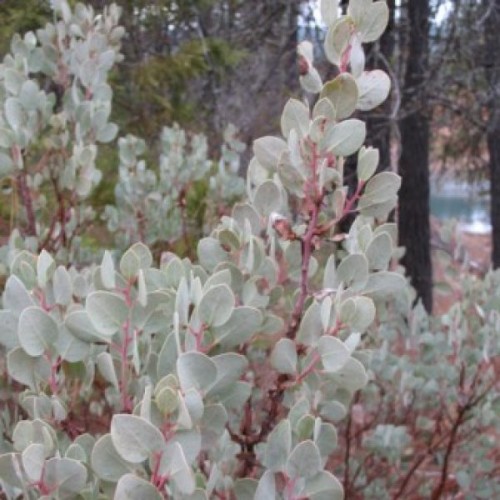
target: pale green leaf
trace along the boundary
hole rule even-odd
[[[228,260],[228,254],[221,246],[220,242],[216,239],[211,237],[201,239],[198,243],[197,252],[200,263],[203,267],[209,271],[212,271],[219,264]]]
[[[341,321],[350,327],[353,331],[363,333],[371,325],[375,318],[376,310],[372,298],[360,296],[347,299],[341,304],[340,311],[340,317]]]
[[[268,470],[264,472],[259,481],[255,493],[254,500],[268,500],[276,498],[276,484],[275,480],[274,473]]]
[[[339,156],[348,156],[355,153],[363,144],[366,136],[366,127],[365,123],[357,119],[349,119],[337,124],[331,124],[327,126],[321,145],[322,149],[329,151]]]
[[[321,91],[320,98],[327,98],[332,104],[336,112],[336,117],[338,120],[342,120],[352,115],[356,108],[358,101],[358,86],[352,76],[348,73],[344,73],[339,75],[333,80],[326,83]]]
[[[333,378],[339,382],[352,393],[365,387],[368,381],[368,376],[364,367],[357,359],[350,357],[341,370],[333,374]]]
[[[148,247],[142,243],[136,243],[125,252],[120,261],[119,267],[121,272],[125,278],[129,279],[135,278],[139,270],[145,270],[151,267],[152,263],[152,255]]]
[[[207,326],[219,327],[225,324],[230,318],[233,312],[235,304],[235,298],[233,293],[227,285],[223,284],[220,285],[212,286],[203,295],[197,309],[200,320]]]
[[[144,461],[154,453],[161,451],[164,445],[164,439],[162,434],[154,425],[143,419],[134,415],[119,414],[113,416],[111,423],[111,436],[114,447],[120,456],[125,460],[132,463],[140,463]]]
[[[50,364],[46,359],[41,357],[37,358],[33,358],[26,353],[23,348],[18,347],[8,353],[7,358],[7,369],[10,377],[18,382],[27,386],[34,390],[37,388],[37,383],[41,382],[46,383],[50,374]]]
[[[165,462],[169,464],[168,471],[176,486],[181,493],[189,495],[194,492],[196,484],[193,472],[191,468],[188,464],[182,447],[178,441],[167,447],[165,461]]]
[[[45,449],[43,445],[38,443],[33,443],[26,448],[22,453],[21,457],[24,470],[26,474],[31,482],[36,482],[40,480],[45,463]]]
[[[389,77],[383,70],[375,70],[371,71],[365,71],[357,78],[356,83],[359,90],[359,98],[357,104],[357,109],[364,111],[368,111],[374,109],[386,100],[390,92],[391,82]]]
[[[302,102],[296,99],[289,99],[284,108],[281,118],[281,132],[286,139],[292,130],[296,130],[300,136],[304,136],[307,134],[309,127],[309,108]]]
[[[322,336],[318,342],[318,351],[321,357],[322,364],[325,371],[331,373],[337,372],[343,368],[350,358],[350,352],[343,342],[339,339],[331,336]]]
[[[54,345],[56,350],[63,360],[73,363],[83,361],[88,358],[90,351],[90,345],[87,343],[74,336],[67,330],[63,327],[57,340]]]
[[[307,345],[314,345],[316,342],[324,332],[321,316],[321,307],[317,301],[313,301],[306,311],[300,324],[296,340],[300,343]]]
[[[57,490],[61,498],[70,498],[81,492],[85,485],[87,480],[87,470],[85,466],[79,462],[75,460],[67,458],[52,458],[46,461],[44,472],[44,479],[47,484],[57,485]]]
[[[74,336],[84,342],[90,343],[97,342],[109,342],[110,338],[99,333],[90,320],[88,313],[84,309],[73,311],[66,315],[64,325]]]
[[[92,450],[91,459],[92,468],[100,479],[111,482],[116,482],[125,474],[132,471],[132,465],[126,461],[119,455],[114,446],[110,434],[106,434],[99,439],[95,444]]]
[[[41,356],[44,352],[48,351],[53,344],[57,339],[59,332],[58,326],[54,319],[45,311],[39,307],[32,306],[25,309],[21,314],[19,319],[18,332],[19,341],[22,348],[31,356]]]
[[[327,471],[320,471],[317,475],[312,477],[307,480],[302,494],[310,500],[344,500],[344,492],[341,483],[334,475]]]
[[[115,269],[113,260],[112,256],[110,252],[106,250],[104,253],[100,268],[101,278],[103,284],[106,289],[115,289]]]
[[[287,465],[286,464],[287,474],[292,478],[309,478],[317,474],[322,470],[322,463],[320,453],[318,448],[310,439],[299,443],[292,451],[288,458]]]
[[[364,254],[350,254],[341,261],[336,271],[336,281],[332,284],[334,288],[338,286],[342,283],[353,290],[361,290],[366,284],[368,277],[368,261]]]
[[[193,387],[202,392],[211,386],[217,379],[217,368],[214,362],[206,355],[198,352],[189,352],[187,353],[182,353],[178,358],[176,363],[178,376],[181,387],[184,392]]]
[[[241,479],[236,479],[234,486],[234,492],[238,500],[254,500],[256,493],[258,483],[255,479],[247,478]]]
[[[406,279],[402,275],[395,272],[387,271],[381,271],[370,275],[364,289],[364,293],[376,299],[389,299],[394,297],[403,290],[404,290],[407,284]]]
[[[365,252],[369,264],[369,268],[375,270],[382,270],[387,269],[391,259],[393,250],[392,238],[387,232],[381,232],[375,236],[368,246]]]
[[[305,91],[313,94],[317,94],[321,91],[323,84],[320,74],[314,66],[310,65],[309,66],[307,73],[299,77],[299,81],[302,87]]]
[[[21,280],[17,276],[11,275],[7,280],[5,286],[5,290],[3,298],[3,305],[5,309],[9,309],[16,315],[20,315],[22,311],[26,308],[34,305],[35,303],[32,297]]]
[[[269,180],[266,181],[257,188],[255,192],[253,202],[254,206],[261,216],[268,217],[274,212],[279,212],[282,208],[282,198],[281,191],[274,181]]]
[[[129,311],[125,302],[124,298],[114,293],[105,291],[97,291],[89,294],[86,303],[86,311],[91,322],[95,329],[101,334],[107,336],[111,336],[121,329],[128,316]]]
[[[40,90],[38,85],[35,81],[31,80],[27,80],[22,84],[19,95],[19,98],[23,106],[26,110],[31,111],[36,110],[40,102],[39,97]]]
[[[379,161],[380,154],[378,149],[362,147],[358,153],[357,168],[357,176],[359,181],[367,182],[373,175],[376,171]]]
[[[253,147],[253,151],[260,164],[265,168],[272,171],[276,170],[280,158],[283,152],[287,151],[287,145],[284,140],[276,137],[266,136],[267,137],[262,137],[254,141]]]
[[[72,302],[73,289],[72,280],[70,275],[64,266],[58,266],[54,273],[53,277],[54,295],[55,302],[63,306],[67,306]]]
[[[225,390],[230,385],[237,381],[241,378],[248,366],[248,361],[246,357],[236,353],[229,352],[213,356],[211,359],[215,364],[217,368],[217,378],[214,384],[211,386],[207,395],[210,396]]]
[[[332,24],[329,26],[325,40],[324,46],[327,59],[332,63],[338,66],[339,65],[343,54],[350,43],[354,26],[354,20],[349,16],[343,16],[338,19]]]
[[[152,483],[133,474],[128,473],[122,476],[118,482],[115,493],[114,498],[116,500],[162,500],[163,496]]]
[[[257,308],[243,306],[234,308],[228,321],[221,326],[213,329],[213,334],[216,340],[227,348],[230,348],[241,344],[250,339],[253,335],[259,331],[263,319],[261,313]]]
[[[0,456],[0,479],[13,487],[21,489],[23,488],[25,481],[22,470],[21,458],[19,454],[15,453],[6,453],[1,455]]]
[[[45,250],[42,250],[37,260],[37,280],[40,287],[43,288],[47,285],[47,283],[51,278],[55,270],[56,266],[55,262],[51,255]]]
[[[330,423],[321,422],[321,418],[317,417],[315,421],[314,432],[314,441],[318,447],[319,450],[322,457],[327,457],[331,455],[335,450],[337,446],[337,432],[334,426]]]
[[[292,375],[296,373],[298,359],[296,349],[295,343],[291,340],[287,338],[281,338],[276,344],[271,354],[271,359],[270,357],[271,364],[280,374],[290,374]]]
[[[118,390],[119,388],[118,378],[117,377],[115,368],[111,354],[107,352],[101,352],[97,357],[97,366],[99,371],[106,381],[110,383]]]
[[[292,443],[292,435],[290,422],[288,419],[284,419],[272,430],[267,439],[264,465],[272,472],[284,472],[289,454],[290,455]]]
[[[389,18],[389,10],[385,0],[380,0],[370,4],[369,8],[363,8],[362,13],[359,15],[355,14],[355,22],[363,43],[368,43],[376,41],[384,32],[387,26]],[[351,0],[350,4],[360,0]]]

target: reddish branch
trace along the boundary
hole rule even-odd
[[[352,411],[350,411],[348,417],[345,432],[345,444],[344,467],[344,479],[343,481],[344,493],[347,498],[349,497],[350,483],[350,464],[351,438],[352,415]]]
[[[312,255],[313,243],[318,222],[319,210],[322,200],[314,204],[306,233],[301,240],[302,260],[301,275],[300,292],[293,311],[290,326],[287,332],[287,337],[293,339],[297,331],[302,315],[305,303],[309,293],[308,286],[308,280],[309,268]]]
[[[283,396],[288,379],[288,375],[280,375],[276,382],[277,388],[269,389],[268,396],[265,401],[268,405],[264,419],[260,422],[260,430],[255,433],[254,428],[259,425],[254,423],[254,409],[250,400],[245,404],[244,413],[245,413],[240,426],[239,432],[233,432],[229,426],[226,426],[232,440],[240,445],[242,450],[238,457],[241,462],[237,477],[251,477],[255,468],[260,466],[255,453],[255,445],[266,440],[268,435],[274,428],[277,422],[281,417]]]
[[[17,179],[17,185],[19,196],[26,213],[27,221],[27,227],[25,232],[27,236],[36,236],[36,221],[34,209],[33,204],[32,194],[28,186],[27,179],[27,174],[25,170],[19,172]]]
[[[323,203],[324,193],[319,190],[318,183],[318,162],[320,158],[318,154],[316,144],[312,143],[311,177],[309,181],[309,189],[306,198],[306,206],[310,206],[310,216],[306,232],[301,239],[301,248],[302,258],[301,273],[300,292],[292,313],[292,318],[286,336],[292,339],[295,337],[303,312],[305,302],[309,294],[308,283],[309,268],[314,246],[314,240],[316,236],[320,209]]]

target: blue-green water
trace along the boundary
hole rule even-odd
[[[452,197],[433,194],[431,197],[431,213],[438,218],[444,219],[455,218],[465,222],[471,222],[478,220],[485,222],[489,221],[489,204],[488,200]]]
[[[456,219],[473,231],[486,232],[490,231],[489,198],[487,194],[487,186],[470,187],[470,185],[449,181],[432,187],[430,202],[432,215],[440,219]]]

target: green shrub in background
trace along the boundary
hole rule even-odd
[[[14,198],[12,218],[23,237],[25,248],[37,252],[46,247],[60,258],[72,260],[81,236],[94,216],[93,209],[86,202],[94,187],[99,183],[101,175],[95,164],[99,143],[108,143],[114,139],[118,131],[117,125],[109,122],[112,94],[107,78],[110,70],[121,57],[119,47],[124,31],[118,24],[119,12],[116,6],[111,6],[100,16],[95,16],[93,10],[79,4],[73,13],[67,4],[54,2],[62,19],[56,24],[47,24],[43,29],[25,34],[23,38],[18,35],[13,37],[10,52],[4,59],[1,69],[0,98],[3,104],[0,119],[0,178],[8,176]]]
[[[329,28],[325,44],[328,59],[339,68],[339,76],[324,84],[314,66],[312,45],[305,41],[298,47],[301,80],[307,99],[289,99],[281,118],[282,136],[256,139],[246,181],[246,201],[224,208],[242,189],[235,175],[241,146],[229,128],[218,169],[208,161],[203,136],[188,137],[179,127],[164,128],[158,171],[148,169],[141,158],[147,145],[139,138],[127,136],[118,140],[120,165],[115,207],[108,207],[104,215],[123,246],[140,239],[123,253],[106,251],[100,261],[88,267],[78,260],[79,240],[94,214],[86,201],[101,177],[95,167],[98,143],[112,141],[119,131],[108,121],[112,95],[105,78],[119,55],[119,10],[112,5],[99,15],[79,3],[73,11],[64,0],[53,1],[56,23],[13,40],[12,52],[0,67],[0,168],[20,200],[16,229],[2,255],[9,275],[2,298],[0,341],[5,348],[0,475],[3,493],[9,498],[179,498],[331,499],[349,497],[384,498],[409,492],[423,444],[443,424],[423,394],[438,398],[443,417],[475,429],[492,424],[497,406],[490,367],[495,351],[496,277],[481,293],[473,316],[466,301],[435,326],[426,328],[420,309],[410,310],[412,293],[392,258],[399,255],[394,224],[385,221],[396,204],[400,178],[391,172],[376,173],[378,150],[364,147],[365,124],[351,115],[377,106],[388,96],[390,80],[382,70],[365,71],[362,44],[377,41],[388,22],[388,9],[384,1],[351,0],[347,15],[338,17],[337,1],[322,1],[322,15]],[[208,192],[207,210],[219,218],[208,236],[198,240],[195,261],[165,251],[157,262],[148,246],[183,238],[190,218],[188,195],[202,179]],[[431,443],[425,451],[436,464],[428,481],[416,485],[438,498],[448,486],[452,454]],[[343,176],[344,158],[357,154],[357,190],[349,195]],[[478,479],[464,471],[458,482],[464,492],[475,491]],[[485,456],[478,474],[484,476],[490,456],[486,441],[474,451]],[[353,436],[362,411],[372,417],[364,431]],[[350,213],[356,216],[348,234],[339,232],[339,225]],[[383,347],[371,356],[372,342],[363,340],[366,331]],[[383,466],[370,469],[372,463],[389,464],[382,477],[373,478]],[[470,330],[479,325],[482,334],[472,339]],[[335,427],[347,416],[339,436]],[[491,481],[481,491],[496,491]],[[394,474],[410,477],[405,485]]]
[[[162,132],[158,174],[147,168],[144,160],[140,159],[146,149],[146,142],[131,135],[119,140],[120,165],[118,182],[115,188],[116,204],[106,206],[105,215],[109,230],[117,235],[117,242],[120,248],[125,248],[134,242],[141,241],[149,245],[170,244],[182,239],[187,250],[195,236],[199,238],[203,225],[221,215],[229,204],[242,198],[245,191],[244,181],[238,174],[240,163],[239,155],[246,147],[236,138],[237,131],[232,125],[227,128],[219,162],[215,164],[208,157],[207,139],[202,134],[194,135],[189,141],[185,132],[176,125],[171,128],[165,127]],[[196,187],[202,188],[205,196],[201,196]],[[201,205],[206,200],[209,206]]]

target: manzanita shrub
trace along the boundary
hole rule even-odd
[[[185,131],[176,126],[164,128],[161,135],[161,148],[158,173],[148,168],[142,156],[146,153],[146,142],[132,135],[119,139],[119,179],[115,189],[116,200],[115,205],[108,205],[104,214],[109,230],[115,234],[119,248],[125,248],[139,240],[149,245],[172,244],[181,239],[188,247],[193,236],[221,215],[228,206],[241,199],[245,192],[245,181],[238,175],[240,164],[240,155],[245,149],[245,145],[237,139],[237,129],[231,125],[227,127],[219,161],[215,162],[208,158],[208,144],[205,135],[197,134],[189,139]],[[200,205],[197,187],[207,190],[204,204]]]
[[[404,301],[396,301],[391,309],[382,314],[376,332],[378,349],[374,352],[369,367],[373,375],[371,381],[352,401],[350,412],[339,430],[339,447],[333,468],[341,473],[347,498],[427,498],[435,500],[442,498],[491,499],[500,496],[500,452],[498,446],[500,434],[500,386],[498,382],[500,371],[500,271],[489,272],[482,280],[467,274],[461,274],[461,298],[442,316],[429,317],[421,305],[409,309]]]
[[[0,178],[7,178],[11,185],[12,199],[11,219],[22,233],[22,246],[36,253],[43,248],[50,250],[60,259],[74,260],[81,234],[94,217],[94,211],[86,201],[101,177],[101,173],[96,167],[98,144],[113,141],[118,131],[117,125],[110,122],[112,92],[107,80],[109,71],[122,57],[119,51],[124,29],[118,25],[119,11],[116,5],[112,5],[99,16],[95,15],[93,9],[80,4],[72,12],[66,2],[54,1],[60,20],[22,38],[18,35],[13,37],[10,53],[4,57],[0,72],[0,99],[2,106],[0,117]]]
[[[362,44],[377,41],[389,21],[385,1],[351,0],[346,16],[338,17],[337,1],[323,1],[322,10],[328,33],[324,47],[329,60],[339,68],[338,77],[324,84],[313,64],[313,46],[306,41],[299,46],[300,80],[310,99],[289,99],[281,118],[282,137],[262,137],[255,142],[246,182],[247,202],[237,204],[198,245],[196,262],[166,252],[157,265],[147,244],[136,242],[118,260],[107,250],[98,266],[61,265],[59,252],[78,231],[85,209],[82,203],[99,176],[94,166],[97,141],[112,140],[117,128],[108,123],[111,94],[104,77],[119,54],[118,8],[112,5],[100,16],[80,4],[72,11],[65,0],[54,1],[55,23],[13,41],[13,55],[7,56],[0,70],[2,93],[2,166],[16,183],[27,221],[22,234],[32,238],[34,253],[11,244],[7,258],[10,273],[2,299],[0,342],[5,346],[8,400],[3,411],[0,465],[1,488],[7,497],[180,499],[229,498],[337,499],[344,496],[341,484],[327,465],[338,444],[335,423],[346,415],[354,395],[367,384],[368,354],[360,349],[360,340],[388,298],[406,291],[406,281],[398,270],[389,271],[396,244],[395,224],[385,222],[395,206],[400,180],[394,172],[377,173],[378,150],[363,147],[366,125],[351,114],[378,106],[389,94],[390,80],[382,70],[365,71]],[[53,182],[56,194],[67,197],[67,210],[47,226],[39,222],[33,182]],[[350,194],[344,184],[344,160],[357,155],[357,188]],[[140,140],[128,137],[120,140],[122,164],[140,154]],[[52,130],[53,147],[30,175],[28,158],[52,142],[38,135]],[[38,73],[61,82],[54,91],[36,84],[32,77]],[[347,235],[338,226],[349,215],[355,218]],[[183,172],[163,171],[165,182]]]

